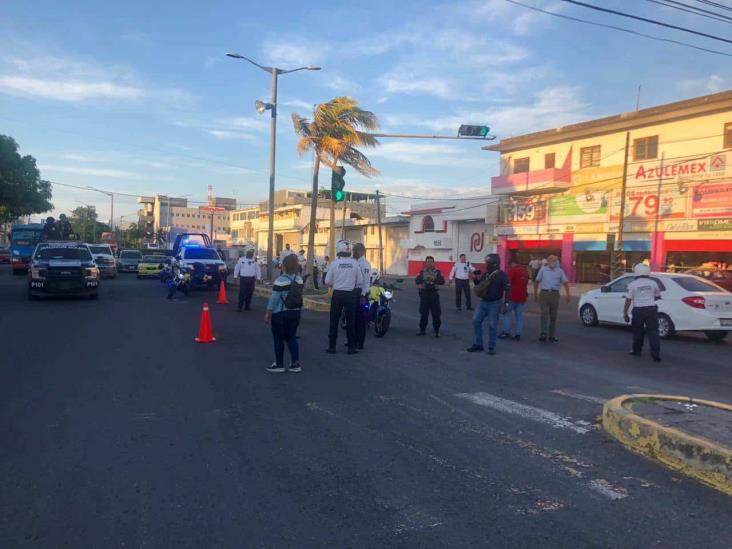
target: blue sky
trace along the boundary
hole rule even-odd
[[[254,203],[266,197],[268,181],[268,116],[255,113],[254,100],[270,98],[269,76],[244,62],[224,57],[234,50],[266,64],[289,67],[313,64],[324,67],[320,72],[300,72],[280,77],[277,174],[278,188],[308,188],[310,159],[297,157],[290,113],[309,114],[313,105],[339,95],[353,95],[380,118],[383,131],[455,134],[460,123],[489,124],[498,138],[634,109],[638,84],[643,107],[728,89],[732,59],[551,17],[499,0],[452,2],[407,1],[331,2],[128,1],[123,3],[35,1],[3,3],[0,33],[0,132],[17,138],[23,153],[35,155],[46,180],[136,194],[191,194],[193,200],[205,200],[207,184],[213,184],[216,196],[235,196],[241,203]],[[348,189],[437,197],[487,191],[488,179],[498,171],[497,154],[480,151],[481,142],[383,139],[381,147],[368,153],[381,175],[370,180],[347,173]],[[533,6],[732,52],[732,46],[594,12],[556,0],[521,0]],[[640,0],[594,1],[599,4],[729,37],[731,26]],[[109,200],[103,194],[54,187],[55,214],[75,208],[79,201],[98,205],[101,219],[109,216]],[[137,209],[134,198],[118,197],[114,216],[133,214]],[[390,214],[405,206],[404,201],[391,201]]]

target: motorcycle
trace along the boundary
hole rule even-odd
[[[391,317],[391,303],[394,299],[394,292],[398,287],[385,283],[381,283],[378,279],[374,279],[370,288],[367,301],[362,305],[358,305],[356,314],[362,314],[365,316],[367,328],[372,328],[375,336],[379,338],[384,337],[389,329]],[[347,328],[345,310],[341,317],[340,322],[343,329]],[[404,279],[397,279],[397,282],[402,282]]]
[[[191,278],[189,273],[182,271],[178,271],[177,273],[173,274],[167,279],[166,284],[168,291],[167,299],[172,299],[176,292],[181,291],[184,296],[188,296]]]

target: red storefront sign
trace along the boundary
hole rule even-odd
[[[721,216],[732,215],[732,181],[719,183],[702,183],[694,186],[692,190],[692,217],[717,217]]]

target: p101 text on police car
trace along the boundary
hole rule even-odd
[[[61,241],[59,242],[43,242],[37,245],[33,254],[28,274],[28,300],[34,300],[41,296],[64,295],[76,295],[97,299],[99,284],[99,270],[93,260],[92,255],[87,245],[77,242]]]

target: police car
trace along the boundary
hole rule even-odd
[[[665,339],[673,337],[678,331],[692,331],[703,332],[709,340],[717,341],[725,339],[732,329],[732,294],[712,282],[692,275],[676,273],[653,272],[650,276],[658,285],[661,291],[661,299],[657,301],[659,333],[660,337]],[[596,326],[601,323],[626,325],[623,315],[624,306],[628,284],[636,278],[630,274],[625,274],[598,289],[584,293],[579,300],[578,311],[581,322],[586,326]]]
[[[179,251],[177,261],[180,268],[185,271],[191,274],[191,282],[195,285],[204,285],[210,288],[214,288],[219,286],[220,281],[226,281],[228,274],[228,269],[225,263],[219,255],[216,249],[194,245],[183,245]]]
[[[38,244],[35,249],[28,270],[28,300],[34,300],[41,296],[70,295],[87,297],[97,300],[100,276],[99,270],[94,261],[88,246],[80,242],[60,241],[46,241]]]

